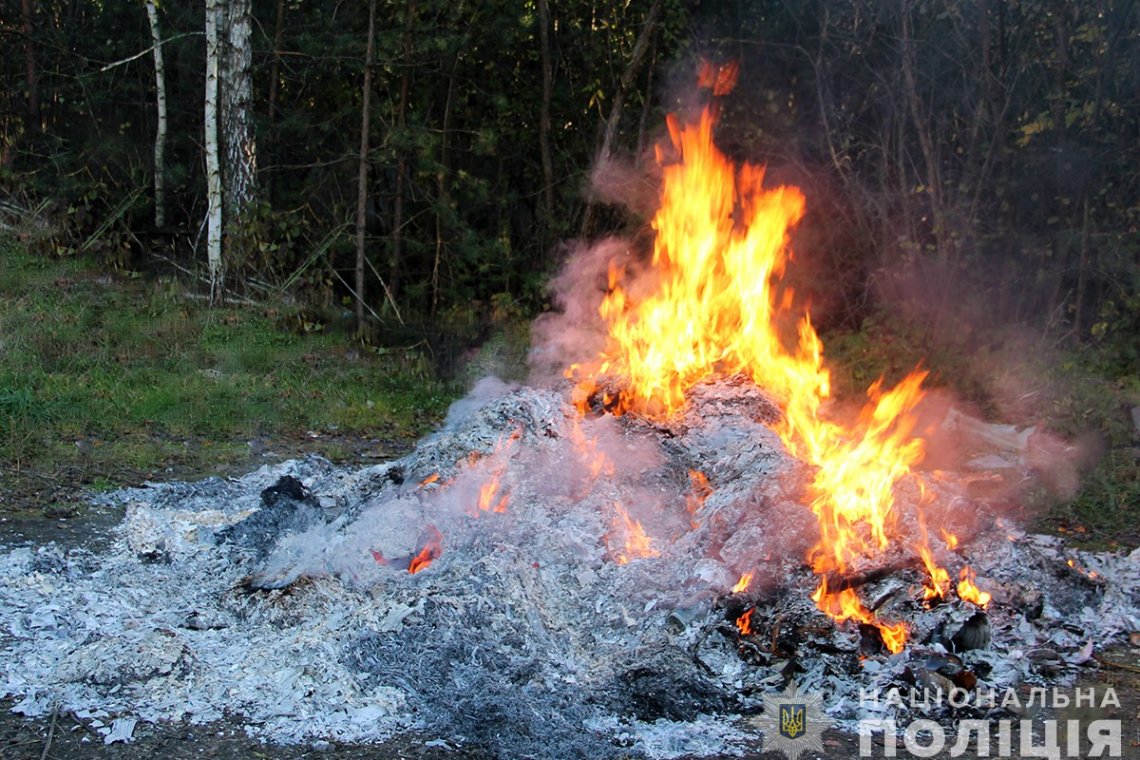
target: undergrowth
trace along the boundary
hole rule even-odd
[[[389,449],[409,446],[439,421],[460,388],[439,380],[419,351],[373,350],[332,329],[301,334],[284,328],[283,307],[231,306],[211,308],[182,289],[177,279],[105,274],[97,262],[81,258],[57,258],[31,254],[20,242],[0,241],[4,275],[0,280],[0,461],[6,481],[29,472],[48,479],[62,468],[77,471],[88,485],[124,469],[146,474],[174,465],[184,471],[205,470],[245,460],[262,448],[289,447],[277,439],[306,440],[306,448],[339,457],[353,456],[341,439],[352,436],[376,439]]]

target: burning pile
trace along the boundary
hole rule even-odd
[[[797,188],[763,188],[764,168],[745,163],[738,168],[712,144],[717,110],[715,101],[704,108],[696,124],[681,124],[671,115],[668,122],[672,153],[658,147],[657,160],[663,168],[662,203],[652,223],[655,234],[652,265],[659,278],[656,290],[640,301],[630,299],[621,285],[622,271],[611,267],[609,289],[599,310],[609,326],[609,342],[597,363],[573,366],[567,375],[578,381],[575,393],[580,409],[611,380],[621,387],[602,401],[613,414],[631,412],[666,421],[684,407],[689,389],[717,374],[744,374],[779,399],[783,414],[774,427],[790,453],[815,468],[807,498],[818,519],[820,539],[809,555],[812,566],[821,579],[813,597],[820,609],[839,622],[850,619],[876,626],[891,652],[900,652],[906,637],[905,625],[878,623],[852,588],[833,588],[828,579],[847,574],[853,561],[886,551],[896,519],[894,488],[923,457],[923,441],[911,435],[916,422],[911,412],[922,398],[921,384],[927,373],[917,370],[889,391],[877,383],[868,390],[869,401],[852,426],[827,417],[822,409],[830,396],[830,377],[823,361],[823,346],[806,313],[798,320],[796,347],[788,349],[780,333],[781,319],[790,312],[794,293],[773,289],[786,264],[788,229],[801,219],[805,200]],[[950,589],[947,571],[935,564],[924,534],[916,546],[930,574],[929,598],[941,597]],[[699,80],[718,97],[732,90],[738,70],[732,65],[718,69],[705,65]],[[963,567],[962,599],[981,602]]]
[[[860,690],[909,684],[1008,687],[1027,680],[1069,680],[1096,640],[1140,628],[1140,556],[1072,553],[1053,540],[1017,533],[951,473],[913,474],[924,445],[914,434],[923,373],[918,370],[892,389],[873,386],[863,411],[849,424],[827,413],[830,389],[819,340],[806,313],[788,322],[794,297],[775,283],[786,263],[788,230],[802,215],[804,199],[794,188],[764,189],[762,168],[732,165],[712,144],[717,98],[732,88],[733,69],[708,69],[703,76],[715,99],[692,125],[670,119],[671,145],[658,151],[664,177],[649,289],[614,266],[600,309],[608,340],[598,359],[571,366],[572,384],[541,390],[486,381],[453,409],[444,427],[404,459],[358,470],[311,459],[264,469],[237,480],[147,486],[106,497],[127,510],[113,549],[101,555],[53,546],[0,553],[0,619],[8,620],[0,692],[21,697],[17,710],[39,716],[61,707],[155,720],[206,721],[230,714],[273,741],[378,740],[404,730],[478,747],[497,757],[599,758],[636,753],[656,757],[742,753],[752,736],[738,717],[759,711],[765,693],[794,681],[805,691],[823,692],[832,719],[852,722],[867,714],[854,700]]]

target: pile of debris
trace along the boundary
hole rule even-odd
[[[19,697],[18,711],[41,716],[58,707],[123,719],[207,721],[233,715],[269,741],[374,741],[411,728],[503,757],[598,758],[633,752],[652,757],[739,754],[754,733],[740,717],[760,711],[763,695],[795,681],[802,691],[821,691],[830,716],[842,724],[870,716],[858,694],[903,685],[1002,689],[1024,683],[1066,684],[1096,644],[1140,628],[1140,556],[1077,553],[1046,537],[1023,535],[971,497],[954,476],[927,473],[923,489],[899,487],[896,532],[904,538],[926,530],[907,505],[935,501],[942,529],[962,539],[940,551],[941,567],[971,566],[990,603],[923,599],[923,577],[906,541],[843,578],[881,618],[906,623],[910,644],[891,656],[870,627],[833,623],[808,597],[819,581],[804,562],[815,520],[798,499],[806,474],[767,426],[780,413],[759,389],[740,379],[722,379],[696,387],[684,417],[666,425],[630,416],[580,415],[559,391],[485,385],[454,409],[443,429],[402,460],[364,468],[336,467],[316,457],[264,468],[239,479],[149,485],[104,497],[127,508],[112,550],[101,554],[53,545],[0,553],[0,618],[6,621],[0,692]]]

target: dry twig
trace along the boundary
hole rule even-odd
[[[58,703],[53,710],[50,722],[49,731],[39,760],[46,760],[53,742],[59,711]]]

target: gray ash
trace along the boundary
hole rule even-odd
[[[984,614],[966,602],[924,603],[912,550],[920,488],[900,485],[894,549],[851,568],[848,578],[880,619],[909,626],[908,649],[890,656],[871,632],[829,620],[808,597],[819,581],[803,561],[815,538],[815,517],[800,501],[806,473],[768,427],[779,412],[762,391],[736,378],[702,384],[684,416],[663,425],[632,417],[578,416],[560,392],[489,384],[456,408],[444,427],[401,460],[365,468],[337,467],[315,457],[268,467],[238,479],[150,485],[104,497],[127,508],[114,545],[101,555],[53,546],[0,552],[0,614],[8,623],[0,686],[27,715],[47,715],[53,708],[99,710],[147,720],[209,721],[225,714],[243,717],[251,731],[274,741],[369,741],[414,729],[502,758],[587,758],[739,754],[754,734],[742,717],[760,711],[763,695],[795,681],[804,691],[822,691],[831,717],[844,727],[870,714],[857,700],[860,690],[924,684],[1003,688],[1022,683],[1067,684],[1087,662],[1086,645],[1140,629],[1140,555],[1086,553],[1006,525],[951,474],[928,479],[925,493],[940,505],[945,527],[966,536],[955,521],[968,513],[972,530],[959,548],[936,557],[953,574],[967,562],[995,598]],[[730,591],[748,570],[755,578],[744,594]],[[750,609],[749,633],[737,626]]]

